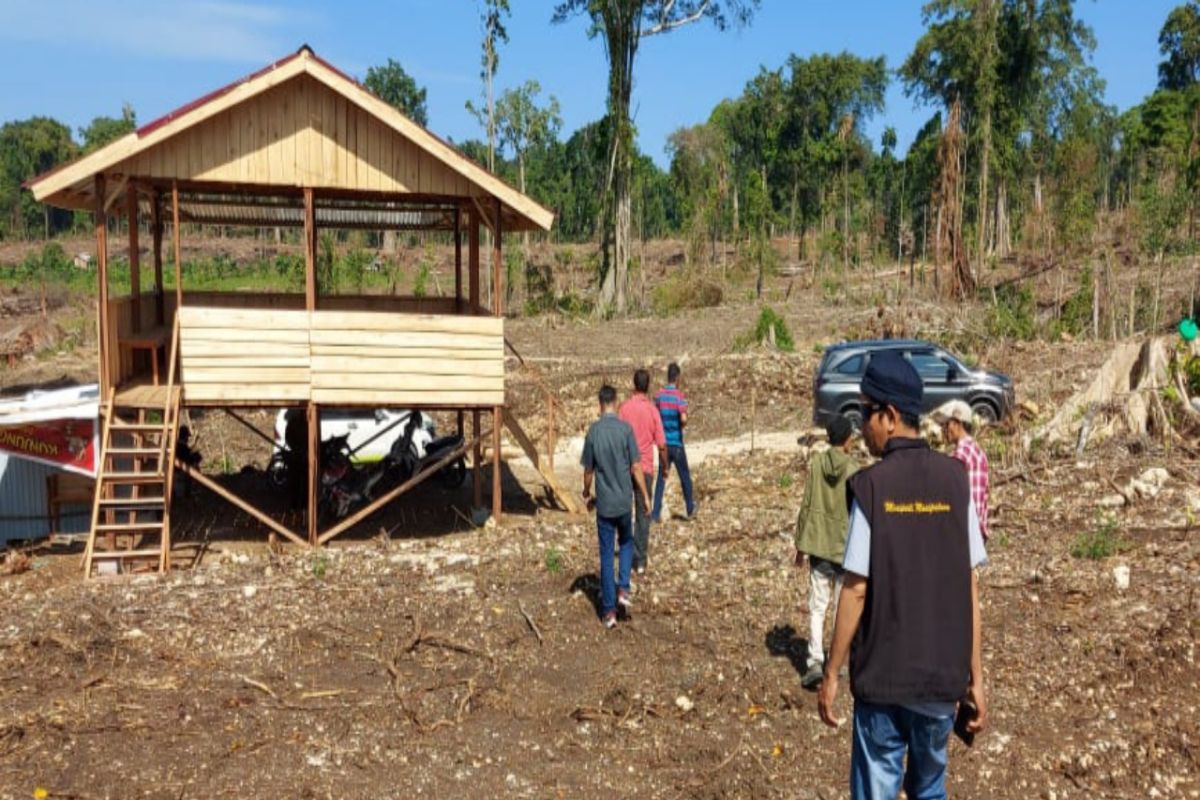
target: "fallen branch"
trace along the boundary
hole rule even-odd
[[[263,683],[245,676],[241,676],[244,683],[268,695],[275,700],[279,699],[277,695],[270,687]]]
[[[540,646],[544,643],[543,636],[534,620],[524,607],[522,601],[518,601],[518,607],[520,612],[523,616],[529,628],[535,634]]]

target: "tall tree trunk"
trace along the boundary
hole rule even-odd
[[[1005,259],[1010,255],[1012,247],[1010,225],[1008,213],[1007,190],[1005,182],[999,181],[997,188],[997,197],[995,213],[996,219],[994,228],[995,252],[998,258]]]

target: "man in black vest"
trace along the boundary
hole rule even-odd
[[[838,690],[838,674],[849,654],[851,690],[854,700],[851,796],[855,800],[895,800],[902,785],[910,800],[944,800],[947,745],[959,700],[965,698],[977,709],[967,728],[973,732],[983,730],[987,715],[981,663],[981,629],[975,568],[987,560],[966,472],[961,462],[930,450],[918,429],[924,387],[914,367],[897,352],[874,355],[861,383],[864,442],[880,462],[850,478],[846,487],[852,516],[844,559],[845,581],[840,596],[832,646],[818,698],[820,716],[829,726],[839,725],[832,711]]]

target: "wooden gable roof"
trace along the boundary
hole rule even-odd
[[[305,48],[295,54],[189,104],[88,155],[27,182],[36,200],[60,207],[88,210],[95,208],[94,177],[103,173],[114,197],[122,181],[167,182],[225,187],[248,193],[305,187],[335,191],[340,197],[363,196],[401,200],[409,194],[426,201],[477,200],[495,198],[501,202],[504,230],[550,229],[554,214],[483,168]]]

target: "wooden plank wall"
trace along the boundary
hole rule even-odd
[[[310,400],[324,405],[419,406],[495,406],[504,404],[504,351],[502,318],[322,310],[310,314],[303,310],[191,306],[191,294],[180,316],[180,348],[185,401],[195,404],[269,404]]]
[[[356,403],[425,406],[492,406],[504,404],[503,319],[487,317],[375,314],[368,312],[341,312],[319,311],[313,315],[312,340],[312,400],[324,404]]]
[[[270,185],[465,196],[479,193],[472,183],[366,111],[309,76],[300,75],[199,124],[113,167],[111,172],[144,177]]]
[[[302,310],[285,310],[208,308],[185,305],[180,314],[180,349],[182,382],[186,402],[195,403],[307,401],[310,393],[309,314]]]

